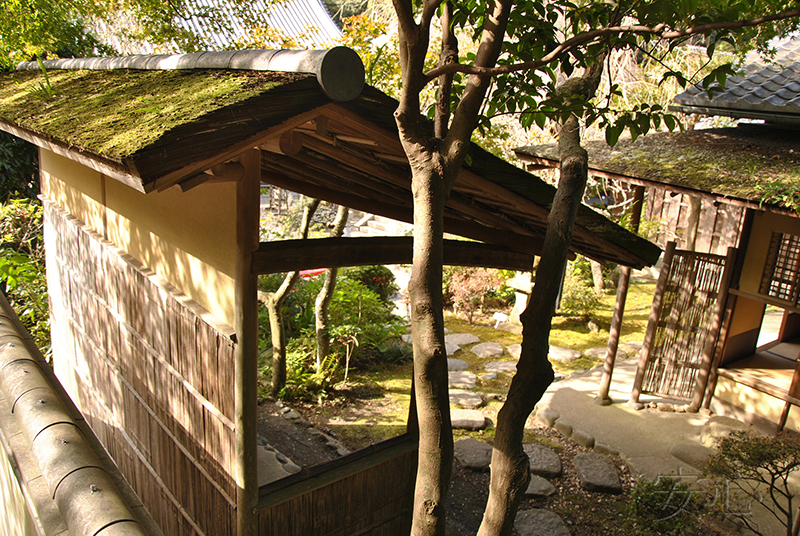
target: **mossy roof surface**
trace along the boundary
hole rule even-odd
[[[45,76],[39,71],[22,71],[0,75],[0,119],[43,136],[66,142],[75,147],[118,161],[135,154],[154,144],[179,127],[193,123],[200,118],[299,80],[314,77],[310,75],[258,71],[196,70],[53,70],[48,72],[49,82],[55,94],[50,98],[43,98],[40,88]]]
[[[612,148],[599,139],[582,143],[589,153],[589,166],[594,169],[668,185],[680,186],[724,197],[729,197],[758,203],[765,202],[792,209],[795,203],[791,194],[800,189],[800,132],[764,125],[750,124],[732,128],[700,130],[677,133],[655,133],[640,137],[634,143],[629,139],[622,139]],[[518,148],[516,152],[558,160],[557,145],[552,145]]]

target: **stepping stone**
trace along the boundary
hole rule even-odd
[[[466,333],[462,333],[458,334],[449,334],[445,335],[445,342],[450,343],[457,345],[466,345],[470,344],[479,343],[480,339],[474,335]]]
[[[487,443],[471,438],[461,438],[454,443],[454,455],[461,465],[469,469],[480,471],[484,471],[488,470],[491,460],[492,446]]]
[[[502,356],[504,352],[503,347],[501,344],[494,342],[485,342],[483,343],[477,344],[470,349],[470,351],[480,358],[494,358]]]
[[[630,342],[619,343],[618,349],[624,351],[630,356],[634,356],[640,352],[643,346],[643,342],[639,341],[634,341]]]
[[[501,322],[496,325],[496,329],[497,329],[509,332],[520,335],[522,334],[522,326],[519,324],[508,322]]]
[[[465,361],[459,359],[451,358],[447,358],[448,367],[448,371],[463,371],[469,369],[469,364]]]
[[[670,454],[682,461],[698,469],[703,470],[705,469],[710,456],[714,454],[713,450],[704,446],[696,444],[675,444],[670,450]]]
[[[719,440],[729,435],[735,431],[742,431],[754,433],[754,430],[748,425],[736,419],[718,415],[708,419],[703,428],[700,439],[703,445],[710,448],[714,448]]]
[[[461,350],[460,346],[458,344],[454,344],[446,341],[445,345],[446,349],[446,353],[448,356],[453,355],[457,352]]]
[[[472,389],[476,387],[477,383],[477,377],[474,373],[467,371],[454,371],[448,373],[449,387],[465,389]]]
[[[562,472],[562,465],[559,457],[553,449],[545,446],[533,443],[523,445],[523,449],[528,456],[530,463],[530,469],[531,473],[542,477],[553,478],[560,476]]]
[[[520,344],[513,344],[511,345],[506,347],[506,351],[515,359],[519,359],[521,354],[522,349],[522,345]]]
[[[480,411],[472,409],[451,409],[451,424],[453,429],[476,430],[481,430],[487,427],[487,419]]]
[[[554,360],[564,364],[567,364],[582,357],[582,353],[576,350],[555,346],[549,346],[549,357]]]
[[[591,435],[583,431],[577,430],[572,433],[571,439],[578,444],[586,448],[593,448],[595,444],[595,438]]]
[[[460,406],[464,408],[473,409],[481,407],[484,403],[484,402],[480,394],[475,392],[461,389],[449,389],[449,397],[450,403]]]
[[[556,490],[554,486],[546,479],[537,475],[531,475],[531,481],[525,493],[526,496],[541,497],[546,497],[552,495]]]
[[[555,513],[551,511],[542,509],[532,509],[518,512],[515,519],[514,528],[519,536],[571,536],[570,532],[563,520]]]
[[[408,344],[412,344],[412,334],[408,333],[401,335],[401,337],[402,341]]]
[[[604,360],[607,355],[607,347],[598,347],[596,348],[591,348],[583,353],[588,357]],[[618,348],[616,356],[616,360],[625,360],[628,358],[628,354],[624,351]]]
[[[502,372],[508,372],[515,373],[517,369],[517,362],[508,361],[506,362],[492,362],[488,363],[485,367],[485,372],[493,372],[497,373]]]
[[[540,409],[536,412],[535,417],[536,421],[548,427],[553,427],[558,419],[560,418],[560,414],[556,411],[548,407],[545,407]]]
[[[491,373],[486,373],[479,376],[479,378],[483,381],[487,381],[496,380],[498,377],[497,373],[493,372]]]
[[[622,487],[616,466],[610,458],[604,455],[593,452],[582,452],[575,455],[573,462],[581,482],[581,486],[588,491],[618,494],[622,494]]]

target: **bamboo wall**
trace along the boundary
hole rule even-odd
[[[701,198],[701,212],[694,251],[721,255],[725,255],[729,246],[737,247],[744,214],[744,208],[722,203],[718,207],[710,199]],[[657,188],[647,188],[645,193],[646,205],[643,220],[660,223],[653,241],[663,248],[668,241],[675,240],[679,249],[686,249],[686,230],[690,211],[689,196],[685,194],[672,195],[668,190]]]
[[[202,534],[226,536],[235,533],[235,486],[231,476],[234,456],[233,405],[233,344],[230,330],[210,324],[202,310],[164,281],[46,198],[44,199],[48,286],[50,290],[54,366],[57,376],[165,534]]]
[[[352,536],[403,536],[409,533],[411,525],[411,511],[416,472],[417,454],[416,442],[405,435],[375,446],[376,452],[354,454],[350,460],[344,459],[332,463],[333,467],[326,467],[317,474],[306,478],[298,478],[296,483],[288,485],[277,484],[280,488],[273,491],[269,485],[262,488],[258,508],[258,534],[262,536]]]

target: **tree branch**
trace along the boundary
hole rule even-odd
[[[429,27],[430,24],[439,6],[445,0],[425,0],[422,13],[420,25],[422,27]]]
[[[444,138],[447,134],[450,117],[450,102],[452,90],[453,73],[440,75],[438,82],[438,92],[436,104],[434,123],[434,135],[440,139]],[[452,5],[446,1],[441,18],[442,44],[439,62],[439,66],[458,61],[458,41],[451,28],[452,12]]]
[[[800,9],[747,20],[716,22],[680,30],[670,30],[665,25],[661,24],[650,27],[641,25],[617,26],[611,26],[589,31],[575,36],[565,41],[540,59],[511,65],[505,65],[494,67],[483,67],[479,65],[465,65],[457,63],[439,66],[425,73],[426,83],[445,73],[462,73],[487,77],[534,69],[538,68],[547,64],[578,47],[594,41],[602,37],[630,34],[643,35],[652,35],[667,39],[673,39],[723,29],[733,29],[756,26],[761,24],[800,16]]]

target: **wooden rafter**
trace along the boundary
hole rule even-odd
[[[349,266],[383,264],[409,264],[412,260],[413,237],[370,237],[368,238],[332,238],[267,242],[262,242],[258,250],[253,256],[252,274],[260,274],[343,265]],[[484,243],[444,240],[444,264],[451,265],[486,267],[524,271],[531,270],[534,255],[517,252],[501,247]]]

